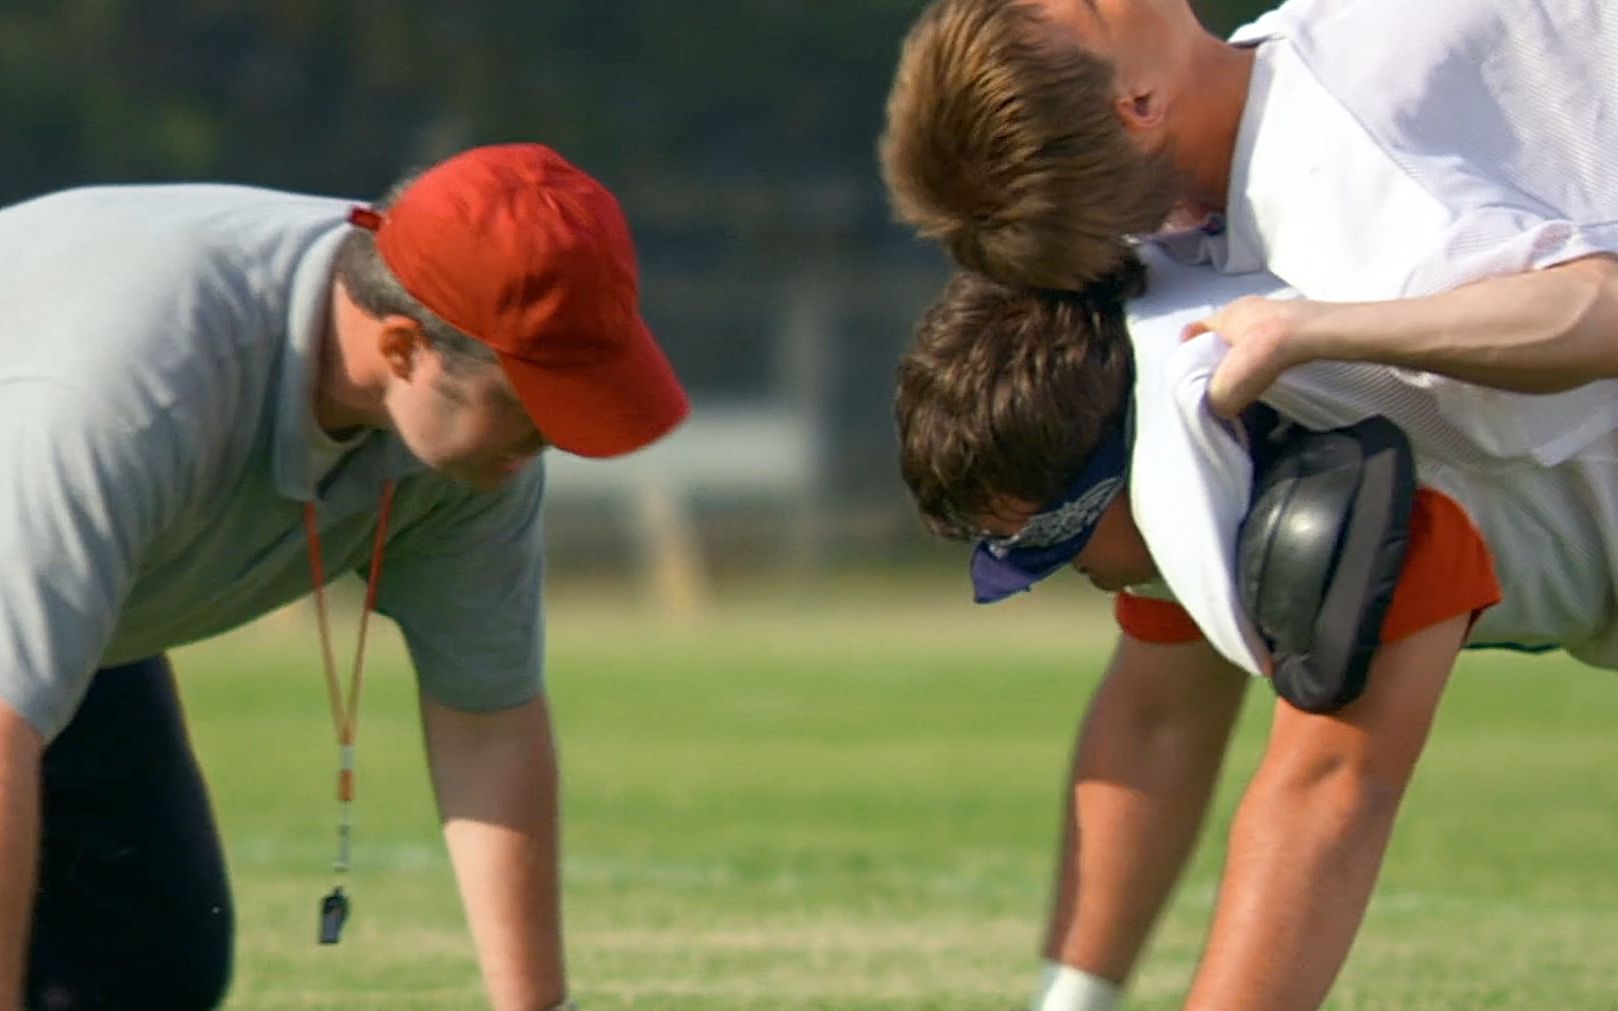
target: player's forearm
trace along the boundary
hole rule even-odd
[[[1187,752],[1154,754],[1145,749],[1135,753],[1140,762],[1130,783],[1117,782],[1113,777],[1084,773],[1072,790],[1076,810],[1068,829],[1079,845],[1068,844],[1045,953],[1050,960],[1077,967],[1119,984],[1128,977],[1155,921],[1187,862],[1203,821],[1212,784],[1204,768],[1197,767]],[[1218,769],[1218,755],[1207,756]]]
[[[1538,271],[1488,280],[1426,298],[1370,303],[1321,303],[1321,311],[1306,322],[1298,337],[1310,357],[1384,362],[1444,374],[1484,385],[1525,392],[1554,392],[1618,374],[1618,259],[1593,257]]]
[[[1373,781],[1344,768],[1313,784],[1256,779],[1242,804],[1231,833],[1230,852],[1209,944],[1186,1005],[1187,1011],[1308,1011],[1320,1005],[1344,962],[1364,914],[1392,830],[1401,792],[1398,786]]]
[[[36,730],[8,706],[0,702],[0,1011],[18,1011],[21,1005],[21,987],[26,964],[27,940],[34,898],[40,815],[41,764],[44,742]]]
[[[446,822],[445,830],[491,1003],[495,1011],[544,1011],[562,1002],[567,992],[563,965],[553,846],[531,828],[457,819]]]
[[[1206,686],[1193,686],[1183,694],[1196,705],[1187,709],[1161,705],[1159,696],[1142,696],[1127,678],[1110,677],[1096,695],[1077,746],[1069,810],[1045,951],[1046,957],[1119,983],[1127,978],[1161,909],[1179,877],[1198,836],[1239,707],[1244,681],[1239,674],[1221,669],[1223,677]]]
[[[427,718],[434,782],[444,820],[445,834],[493,1008],[497,1011],[543,1011],[561,1002],[566,996],[560,916],[556,765],[546,712],[541,702],[505,713],[480,715],[443,711]]]

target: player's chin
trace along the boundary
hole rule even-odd
[[[465,482],[478,491],[487,492],[496,491],[506,486],[511,480],[512,476],[510,472],[502,471],[480,475]]]
[[[1117,593],[1145,581],[1139,572],[1105,571],[1097,572],[1086,570],[1080,570],[1086,579],[1098,590],[1109,593]]]
[[[496,491],[509,482],[515,471],[503,465],[486,463],[480,464],[458,463],[435,468],[441,473],[455,481],[479,491]]]

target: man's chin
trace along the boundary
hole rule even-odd
[[[1103,575],[1098,575],[1086,572],[1085,576],[1096,589],[1108,593],[1118,593],[1150,582],[1156,578],[1155,573],[1143,573],[1138,571],[1130,573],[1114,573]]]
[[[1158,230],[1161,233],[1171,233],[1202,230],[1217,211],[1200,203],[1185,200],[1176,204]]]
[[[461,466],[438,467],[437,471],[455,482],[478,491],[488,492],[498,490],[510,480],[512,472],[500,468],[486,467],[477,468]]]

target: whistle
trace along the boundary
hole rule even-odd
[[[340,935],[349,913],[349,902],[340,885],[323,898],[320,905],[319,929],[319,943],[323,945],[337,944],[340,939]]]

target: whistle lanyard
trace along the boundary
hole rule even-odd
[[[321,902],[320,944],[336,944],[348,912],[348,901],[339,882],[350,867],[351,809],[354,798],[355,747],[368,618],[375,606],[395,483],[385,482],[379,501],[376,532],[372,548],[366,592],[358,626],[355,653],[346,694],[339,683],[325,597],[325,575],[315,503],[305,503],[304,516],[313,593],[328,696],[338,748],[338,798],[337,855],[332,867],[339,883]]]

